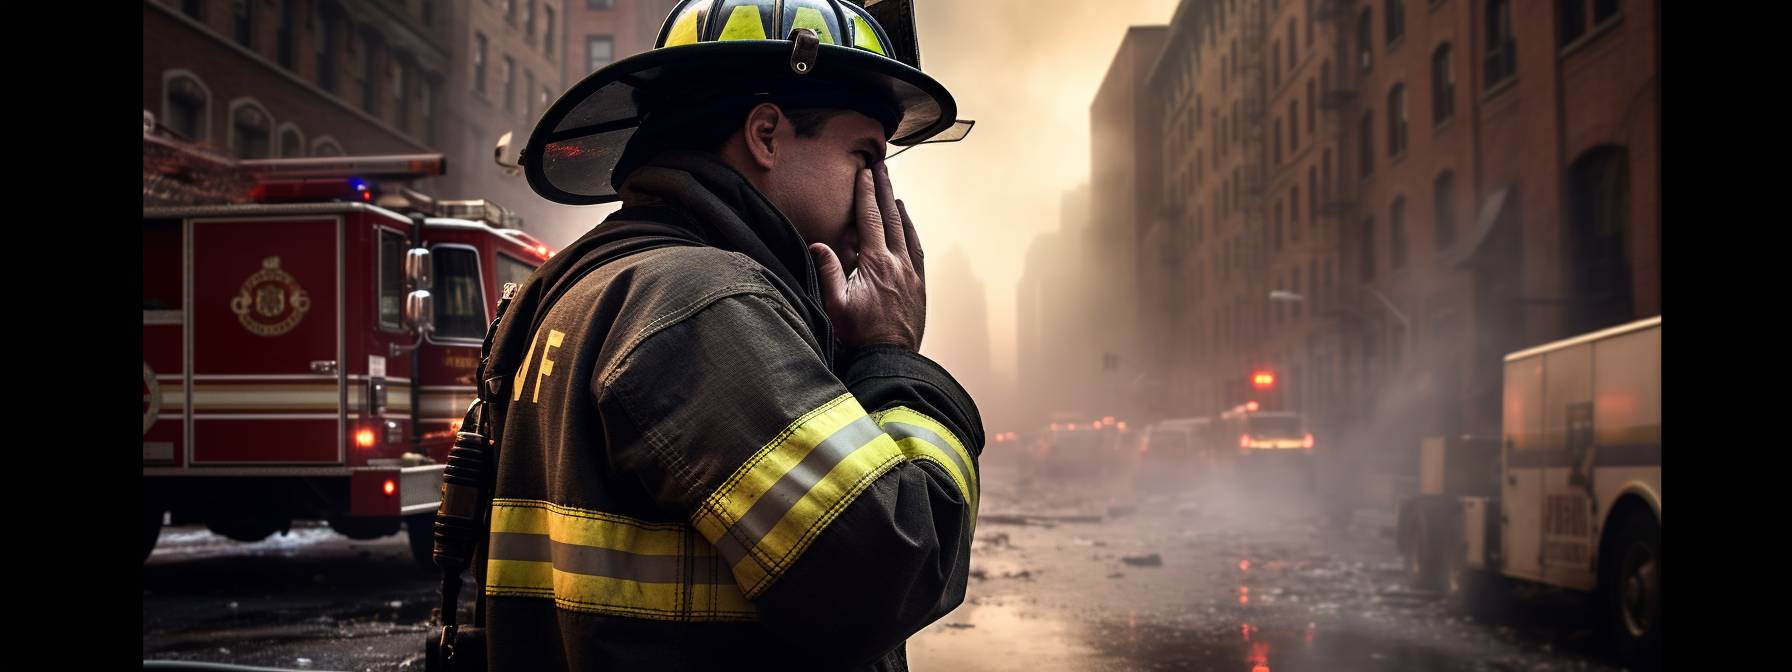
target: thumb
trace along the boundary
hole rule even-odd
[[[828,309],[844,305],[846,298],[846,277],[841,263],[835,253],[824,243],[813,243],[808,249],[817,266],[821,292]]]

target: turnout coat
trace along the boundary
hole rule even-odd
[[[944,369],[920,354],[889,345],[839,352],[822,305],[815,268],[797,231],[744,177],[710,154],[671,151],[633,173],[623,188],[631,203],[551,260],[524,284],[497,328],[483,384],[498,398],[499,463],[483,577],[491,670],[906,670],[904,640],[963,601],[978,497],[978,457],[985,439],[975,403]]]

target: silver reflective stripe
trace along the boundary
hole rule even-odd
[[[809,491],[849,455],[885,433],[869,416],[861,416],[821,442],[754,503],[752,507],[716,541],[717,551],[732,567],[745,557]]]
[[[927,428],[907,423],[897,422],[888,422],[883,425],[883,429],[898,440],[909,438],[916,438],[931,444],[947,455],[959,469],[959,473],[963,475],[968,483],[972,482],[974,475],[964,462],[957,451],[941,436]]]
[[[569,573],[612,578],[647,583],[679,583],[684,581],[681,571],[684,557],[676,555],[647,555],[599,547],[556,542],[541,534],[493,532],[491,542],[490,559],[539,562],[551,562],[556,570]],[[717,560],[714,556],[694,557],[692,583],[733,584],[732,576],[723,568],[714,566]],[[703,577],[717,575],[721,578],[712,581]]]

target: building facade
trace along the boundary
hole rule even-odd
[[[565,61],[564,79],[568,87],[609,63],[631,55],[650,50],[655,44],[659,31],[678,0],[564,0],[567,4],[567,40],[571,57]]]
[[[1161,109],[1162,199],[1139,244],[1139,328],[1154,366],[1170,376],[1160,417],[1212,415],[1248,400],[1307,413],[1315,434],[1345,454],[1413,456],[1419,436],[1499,432],[1502,358],[1506,352],[1660,313],[1660,4],[1652,0],[1566,0],[1523,4],[1502,0],[1184,0],[1177,8],[1139,104]],[[1094,200],[1122,197],[1097,178]],[[1250,385],[1258,372],[1277,378],[1271,390]]]

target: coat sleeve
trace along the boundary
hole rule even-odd
[[[774,297],[742,294],[723,298],[641,341],[614,370],[594,382],[605,424],[629,423],[608,445],[612,467],[635,478],[660,507],[685,518],[713,545],[762,622],[796,658],[845,667],[873,662],[963,601],[978,491],[977,460],[983,438],[973,403],[944,370],[917,354],[896,348],[868,348],[856,353],[838,378],[809,344],[802,326]]]

